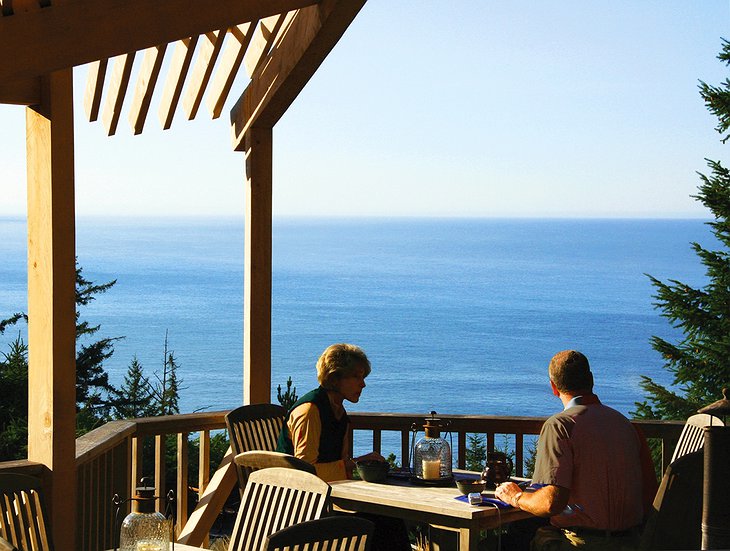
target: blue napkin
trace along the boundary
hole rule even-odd
[[[482,495],[482,503],[475,506],[484,506],[490,504],[496,505],[499,509],[509,508],[512,506],[505,502],[495,498],[492,498]],[[455,499],[463,502],[468,503],[468,498],[465,494],[454,498]]]

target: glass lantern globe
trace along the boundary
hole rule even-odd
[[[413,459],[413,474],[416,479],[427,482],[440,482],[452,479],[452,458],[450,444],[440,435],[441,427],[440,419],[435,417],[435,412],[432,412],[431,417],[426,419],[424,427],[425,435],[415,444],[412,455]]]
[[[170,521],[161,513],[155,510],[155,487],[137,487],[134,500],[137,504],[137,510],[126,516],[122,522],[120,532],[120,551],[168,551],[171,538],[171,530]]]

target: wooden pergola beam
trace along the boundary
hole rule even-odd
[[[315,4],[319,0],[209,0],[202,2],[195,0],[69,0],[35,11],[0,17],[0,50],[3,54],[3,61],[0,65],[0,82],[43,75],[53,71],[136,51],[217,30]]]
[[[320,4],[299,10],[279,41],[274,47],[267,60],[253,76],[252,81],[231,110],[232,139],[234,149],[242,152],[245,148],[245,134],[253,125],[271,128],[282,116],[344,33],[364,4],[366,0],[323,0]]]
[[[14,80],[6,82],[0,82],[0,104],[33,105],[40,103],[41,99],[41,82],[40,78],[28,78],[26,79]]]

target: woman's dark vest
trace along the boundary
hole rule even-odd
[[[287,414],[278,439],[277,451],[293,455],[294,449],[288,427],[289,419],[292,411],[301,404],[310,403],[316,405],[319,411],[321,422],[321,435],[319,445],[317,461],[323,463],[335,461],[342,458],[343,445],[349,422],[346,412],[339,421],[335,417],[327,392],[324,388],[320,387],[301,397],[292,407]]]

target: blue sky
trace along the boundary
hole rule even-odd
[[[727,162],[730,145],[723,146],[697,91],[698,79],[718,84],[729,72],[716,58],[723,37],[730,38],[730,4],[729,0],[579,1],[444,1],[369,0],[346,34],[274,130],[274,210],[276,215],[486,216],[563,217],[703,217],[707,213],[693,198],[706,157]],[[213,122],[204,111],[192,123],[177,114],[171,130],[160,131],[153,97],[153,113],[142,136],[133,136],[124,114],[116,137],[107,138],[101,124],[84,122],[82,104],[87,67],[75,69],[77,214],[82,215],[242,215],[244,208],[244,157],[230,148],[227,112],[245,84],[235,88],[221,118]],[[25,214],[24,108],[0,105],[2,215]]]

